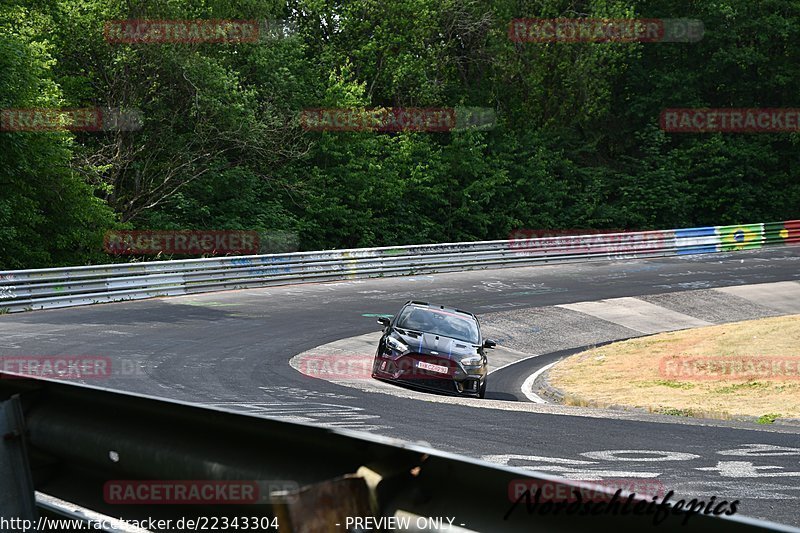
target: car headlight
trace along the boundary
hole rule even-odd
[[[461,362],[464,366],[480,366],[483,361],[483,357],[480,355],[473,355],[475,356],[470,356],[462,359]]]
[[[391,337],[387,337],[386,343],[389,348],[397,352],[403,352],[407,351],[409,347],[401,341],[395,338],[390,336]]]

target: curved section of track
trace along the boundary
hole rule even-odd
[[[592,347],[651,334],[756,319],[788,313],[800,315],[800,282],[789,281],[667,293],[639,298],[625,297],[484,314],[484,333],[487,338],[504,338],[508,342],[536,353],[527,353],[499,344],[492,350],[487,350],[491,386],[487,390],[487,399],[502,400],[528,400],[537,403],[547,403],[531,389],[537,377],[561,358]],[[382,333],[380,331],[334,341],[296,355],[289,362],[290,366],[306,376],[371,393],[379,393],[422,400],[486,407],[504,408],[502,404],[484,401],[476,402],[473,398],[413,393],[406,387],[386,383],[371,378],[375,351]],[[568,414],[593,416],[595,409],[574,409]],[[533,371],[527,378],[521,369],[533,366]],[[557,337],[541,335],[545,331],[562,333]]]
[[[370,393],[303,376],[286,363],[297,354],[333,341],[376,331],[374,314],[392,313],[408,298],[453,304],[477,312],[488,326],[504,332],[503,320],[514,320],[516,310],[535,317],[525,335],[499,337],[501,344],[532,353],[543,353],[563,339],[568,347],[595,343],[580,341],[594,331],[617,337],[627,327],[599,318],[590,332],[564,318],[576,312],[567,306],[604,299],[634,297],[683,313],[692,300],[679,301],[664,294],[701,289],[699,298],[716,298],[714,288],[800,280],[800,247],[787,247],[757,251],[599,263],[588,263],[278,287],[0,316],[0,347],[3,356],[77,354],[110,356],[117,372],[102,383],[108,387],[202,403],[222,405],[270,416],[379,433],[409,440],[424,441],[441,449],[580,479],[654,477],[678,493],[741,500],[740,513],[794,525],[800,524],[790,504],[800,496],[800,440],[794,427],[765,428],[723,423],[688,422],[678,419],[613,419],[564,414],[544,405],[535,410],[483,408]],[[531,373],[509,367],[492,377],[513,380]],[[754,302],[741,298],[741,305],[716,311],[731,316]],[[512,396],[501,401],[534,406]],[[555,306],[561,310],[551,316],[543,310]]]

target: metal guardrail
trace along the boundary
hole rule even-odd
[[[9,271],[0,271],[0,313],[75,306],[96,303],[298,283],[526,266],[547,263],[559,263],[719,252],[800,242],[800,221],[781,222],[654,231],[423,245],[196,259]]]
[[[579,512],[582,508],[543,511],[544,505],[532,508],[511,489],[519,484],[551,487],[555,493],[569,494],[586,486],[577,481],[484,462],[388,438],[271,419],[190,404],[57,381],[0,373],[0,403],[18,393],[27,430],[13,439],[26,439],[35,489],[53,501],[64,500],[89,511],[67,513],[97,522],[104,516],[130,521],[151,518],[171,520],[244,516],[265,518],[271,526],[253,529],[316,533],[364,530],[346,526],[348,518],[429,517],[440,520],[441,526],[407,531],[481,531],[494,532],[539,531],[677,531],[710,533],[800,530],[743,517],[706,514],[700,505],[692,514],[666,503],[660,516],[632,502],[626,513],[622,506],[594,507],[591,513]],[[120,503],[106,488],[118,480],[157,481],[176,484],[176,480],[288,480],[293,488],[269,493],[268,500],[256,504],[190,505],[164,501],[127,505],[137,500]],[[592,488],[604,498],[612,498],[613,489]],[[40,515],[54,512],[37,497]],[[641,494],[631,501],[649,505],[650,496]],[[382,527],[365,530],[389,531],[400,528]]]

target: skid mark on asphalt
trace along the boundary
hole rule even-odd
[[[350,395],[317,391],[296,387],[275,386],[277,387],[259,387],[263,393],[269,396],[269,400],[254,402],[238,402],[232,401],[208,403],[207,405],[246,412],[250,414],[292,422],[309,423],[326,427],[373,431],[383,429],[392,429],[392,427],[378,423],[381,416],[367,413],[364,408],[338,404],[334,400],[352,400],[356,398]]]
[[[280,397],[281,399],[300,400],[304,400],[320,398],[331,399],[356,399],[356,397],[349,395],[304,389],[299,387],[273,386],[269,387],[258,387],[263,391],[273,397]]]

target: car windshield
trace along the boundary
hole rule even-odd
[[[410,306],[402,312],[396,324],[398,328],[436,334],[475,344],[479,344],[479,333],[477,323],[473,319],[450,312],[425,308]]]

